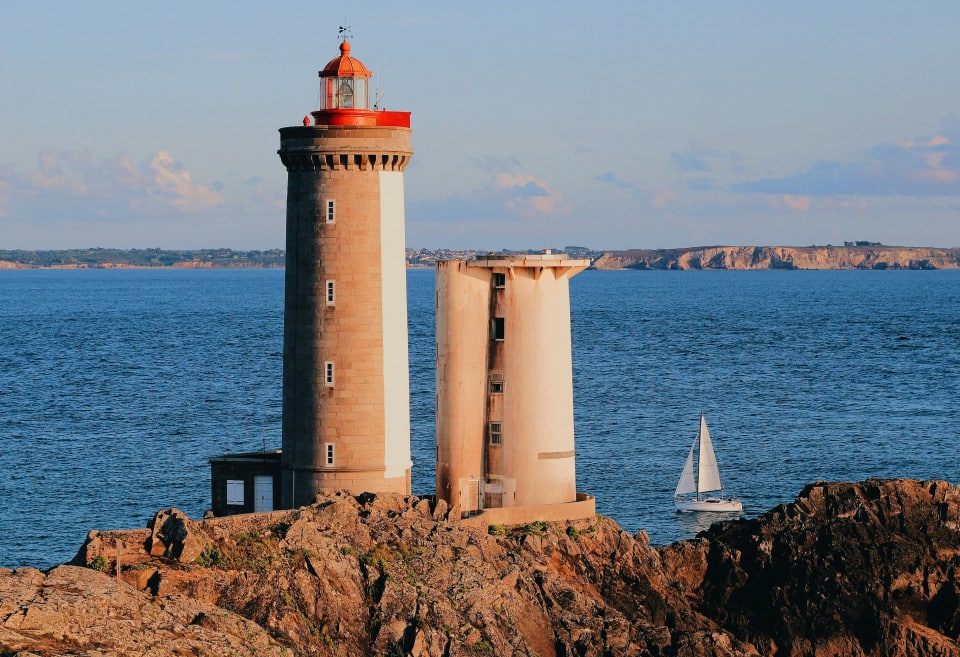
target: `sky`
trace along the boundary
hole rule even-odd
[[[374,71],[385,109],[411,111],[414,157],[404,173],[408,247],[499,250],[583,246],[600,250],[718,245],[821,245],[863,240],[908,246],[960,247],[960,47],[957,43],[960,3],[863,1],[645,1],[323,2],[180,1],[2,0],[0,18],[0,249],[125,248],[284,248],[285,171],[277,156],[280,127],[296,125],[317,106],[320,68],[339,53],[339,26],[350,26],[352,54]]]

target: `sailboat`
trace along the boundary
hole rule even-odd
[[[719,471],[709,431],[703,414],[701,414],[699,431],[692,444],[675,492],[675,505],[677,511],[697,511],[742,512],[743,506],[741,500],[722,495],[722,485],[720,480]],[[694,454],[699,444],[699,449],[696,473],[694,469]],[[712,496],[704,494],[715,492],[720,494]]]

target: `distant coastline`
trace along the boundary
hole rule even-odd
[[[285,259],[284,250],[276,249],[261,251],[236,251],[229,249],[182,250],[89,248],[85,249],[43,250],[0,250],[0,269],[95,269],[192,268],[196,269],[231,268],[283,268]]]
[[[593,262],[595,269],[677,270],[921,270],[954,269],[960,267],[960,248],[902,247],[863,242],[854,242],[839,246],[786,247],[782,246],[720,246],[673,249],[638,250],[607,252]]]
[[[889,246],[873,242],[847,242],[841,246],[721,246],[605,251],[576,246],[549,249],[575,257],[591,259],[593,269],[678,270],[929,270],[960,268],[960,248],[916,247]],[[0,250],[0,269],[142,269],[146,268],[189,269],[282,269],[285,264],[285,251],[280,249],[242,251],[229,249],[178,250],[89,248],[57,250]],[[408,268],[431,268],[439,260],[472,259],[490,252],[482,250],[408,249],[406,253]],[[545,249],[520,251],[502,250],[504,254],[543,253]]]

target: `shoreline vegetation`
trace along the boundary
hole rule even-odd
[[[648,270],[835,270],[839,269],[900,270],[960,269],[960,248],[914,247],[889,246],[874,242],[857,241],[838,246],[719,246],[613,251],[595,250],[580,246],[524,251],[503,250],[494,253],[513,255],[538,254],[550,251],[592,261],[591,268],[605,270],[625,269]],[[187,250],[87,248],[56,250],[0,250],[0,269],[127,269],[160,268],[183,269],[282,269],[285,263],[285,251],[280,249],[242,251],[223,248]],[[406,253],[407,266],[413,268],[433,267],[438,260],[461,259],[468,260],[492,253],[481,250],[419,249],[407,248]]]

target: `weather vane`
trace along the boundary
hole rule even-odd
[[[348,38],[353,38],[350,26],[346,24],[339,26],[339,38],[344,41]]]

